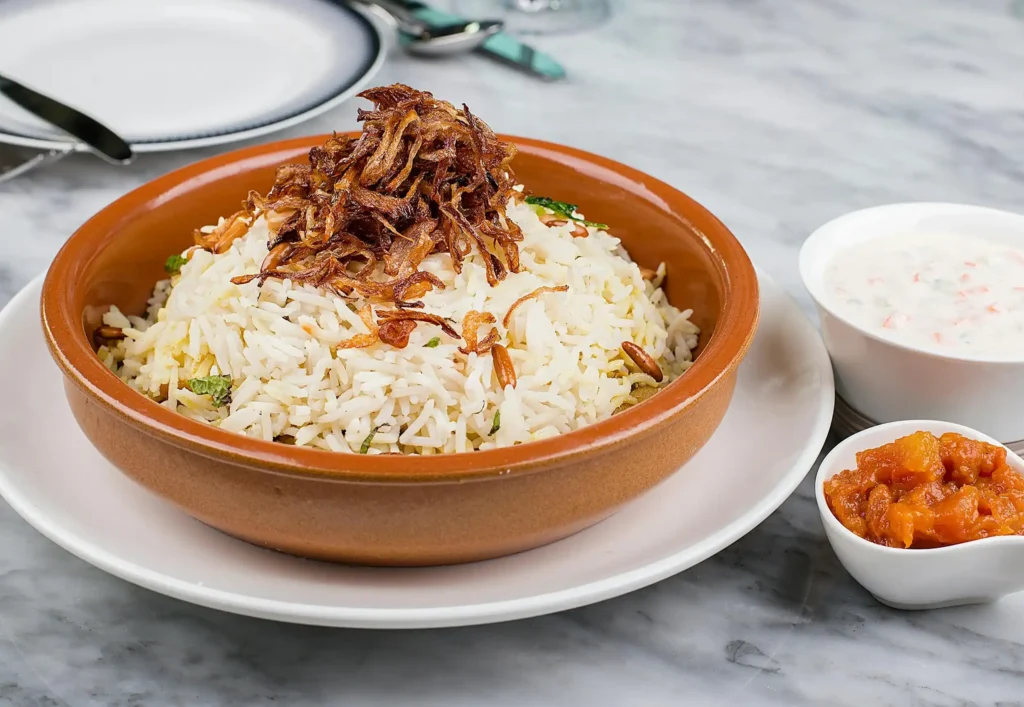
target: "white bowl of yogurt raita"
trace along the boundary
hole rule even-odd
[[[799,255],[802,280],[818,308],[824,340],[833,362],[837,391],[846,403],[878,424],[906,419],[941,419],[982,430],[1005,443],[1024,439],[1024,216],[983,207],[938,203],[907,203],[875,207],[847,214],[822,226],[807,239]]]

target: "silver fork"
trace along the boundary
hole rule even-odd
[[[54,163],[74,150],[63,150],[53,149],[46,151],[41,151],[29,148],[11,145],[0,144],[0,183],[13,179],[37,167]]]

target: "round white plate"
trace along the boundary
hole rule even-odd
[[[131,144],[138,153],[212,145],[266,134],[311,118],[353,95],[378,70],[386,52],[385,34],[366,16],[335,0],[175,0],[171,3],[133,0],[4,0],[0,5],[0,70],[3,74],[82,111],[103,122]],[[75,141],[0,96],[0,142],[47,149],[75,149]]]
[[[563,541],[507,558],[452,567],[403,569],[350,567],[307,561],[251,546],[202,525],[124,477],[94,450],[79,430],[65,402],[61,376],[46,349],[38,319],[41,278],[28,285],[0,314],[0,385],[7,403],[0,407],[0,493],[15,510],[42,533],[76,555],[106,571],[152,590],[205,606],[258,617],[309,624],[377,628],[434,627],[494,622],[560,611],[620,595],[658,581],[702,561],[743,536],[782,504],[808,472],[824,443],[833,411],[834,389],[830,363],[817,331],[780,287],[762,276],[762,315],[758,335],[741,370],[734,400],[719,430],[703,450],[677,474],[606,521]]]

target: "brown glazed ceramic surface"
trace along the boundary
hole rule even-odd
[[[676,307],[691,308],[702,331],[698,360],[685,375],[645,402],[607,420],[559,437],[499,450],[421,457],[345,455],[260,441],[191,421],[135,392],[104,367],[92,350],[90,334],[111,303],[130,313],[142,313],[167,256],[190,246],[193,229],[236,211],[250,189],[268,190],[278,164],[305,160],[308,149],[325,138],[310,137],[240,150],[192,165],[140,187],[99,212],[71,237],[51,266],[43,288],[42,319],[51,352],[64,373],[67,397],[78,423],[96,448],[125,474],[203,522],[232,535],[266,547],[313,558],[380,565],[446,564],[495,557],[547,544],[588,527],[675,472],[701,448],[719,425],[732,396],[737,368],[753,337],[758,317],[757,278],[749,260],[731,233],[703,207],[664,183],[610,160],[558,145],[508,136],[521,149],[514,165],[519,180],[536,193],[581,205],[588,218],[609,224],[637,262],[653,269],[662,260],[668,265],[667,294]]]

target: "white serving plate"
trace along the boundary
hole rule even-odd
[[[95,117],[126,139],[136,152],[152,152],[220,144],[264,135],[309,119],[354,95],[383,64],[389,36],[368,16],[332,0],[175,0],[169,3],[132,0],[6,0],[0,4],[0,72]],[[43,149],[64,150],[79,149],[74,140],[0,96],[0,142]]]
[[[826,293],[825,273],[834,256],[850,247],[889,234],[942,231],[978,236],[1024,248],[1024,216],[983,207],[942,203],[906,203],[874,207],[846,214],[822,226],[807,239],[800,252],[800,276],[818,308],[824,340],[834,366],[838,395],[862,416],[879,423],[911,419],[944,420],[982,430],[1004,443],[1024,440],[1024,421],[1020,401],[1024,399],[1024,351],[1000,351],[986,357],[970,357],[938,353],[887,340],[862,328],[831,308]]]
[[[723,423],[706,447],[681,471],[604,522],[560,542],[517,555],[486,562],[439,568],[371,568],[334,565],[299,559],[252,546],[200,524],[123,476],[94,450],[77,427],[65,402],[61,375],[46,350],[38,317],[41,278],[28,285],[0,314],[0,386],[17,405],[0,406],[0,492],[10,505],[39,531],[74,554],[108,572],[149,589],[201,605],[252,616],[306,624],[376,628],[437,627],[495,622],[565,610],[627,593],[691,567],[742,537],[782,504],[809,471],[823,445],[833,413],[834,390],[829,358],[813,325],[778,285],[761,275],[761,321],[753,346],[739,373],[735,396]]]

